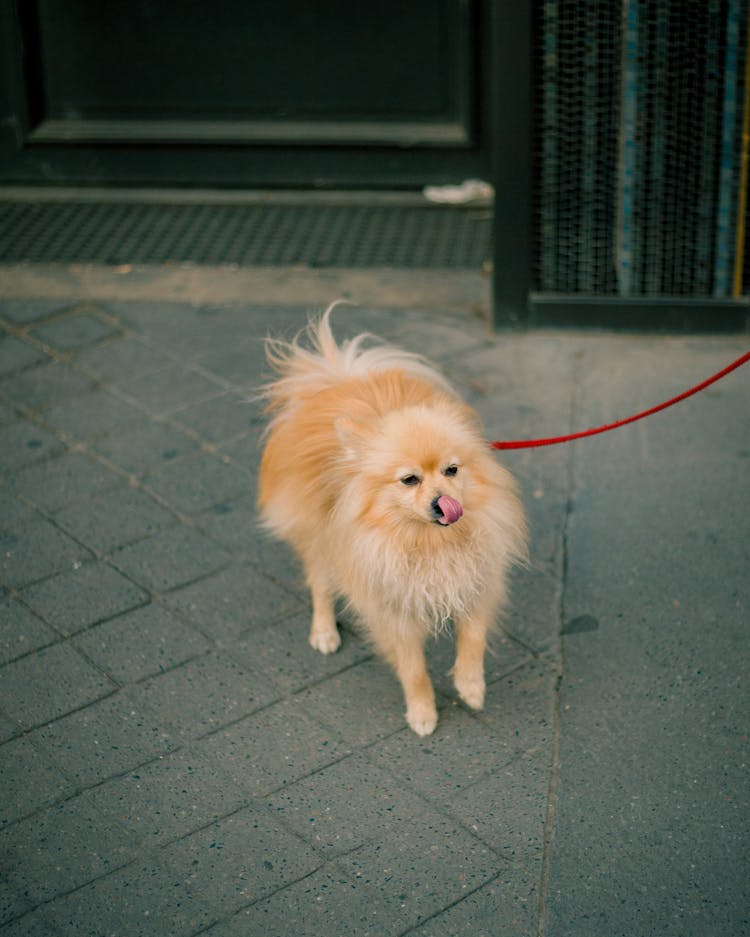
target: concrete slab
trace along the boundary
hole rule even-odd
[[[559,785],[553,849],[550,858],[548,934],[659,933],[689,935],[748,932],[748,835],[747,734],[750,598],[748,583],[750,496],[746,450],[750,437],[749,374],[738,374],[683,408],[664,413],[630,433],[591,442],[590,458],[572,457],[573,490],[567,531],[566,632],[564,636]],[[732,343],[671,341],[661,349],[620,345],[617,357],[600,355],[601,341],[592,347],[580,404],[580,418],[585,425],[618,408],[636,409],[667,360],[667,392],[690,384],[694,375],[718,370],[737,348]]]

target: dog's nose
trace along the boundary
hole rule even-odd
[[[437,494],[434,498],[431,503],[431,509],[435,517],[441,517],[445,514],[440,506],[439,501],[441,495]]]

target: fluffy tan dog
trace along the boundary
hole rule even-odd
[[[403,687],[408,725],[421,736],[434,732],[438,712],[424,654],[425,638],[453,621],[458,644],[453,675],[457,693],[471,709],[482,709],[486,692],[483,661],[487,637],[506,594],[507,568],[525,555],[526,527],[514,480],[494,459],[482,435],[477,414],[456,397],[439,374],[420,357],[382,344],[364,348],[367,334],[337,345],[329,324],[330,309],[308,327],[306,343],[267,340],[267,358],[279,377],[264,389],[271,421],[260,471],[259,504],[264,525],[278,537],[290,543],[301,558],[312,595],[313,614],[309,642],[324,655],[338,650],[341,641],[334,617],[334,598],[345,597],[379,651],[392,665]]]

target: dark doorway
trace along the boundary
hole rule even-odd
[[[272,4],[234,0],[209,5],[201,0],[16,0],[3,5],[0,14],[0,58],[3,62],[0,175],[6,181],[259,186],[350,187],[411,187],[488,175],[485,7],[467,0],[388,0],[375,4],[278,0]]]

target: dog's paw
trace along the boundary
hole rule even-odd
[[[460,678],[456,675],[454,682],[457,691],[460,697],[471,709],[479,711],[483,709],[485,697],[485,681],[483,676],[476,678]]]
[[[427,736],[433,733],[436,727],[438,719],[437,711],[434,705],[421,704],[410,707],[406,713],[406,719],[409,726],[414,732],[420,736]]]
[[[334,628],[333,630],[317,631],[311,631],[309,638],[309,644],[316,650],[325,655],[334,653],[341,647],[341,638],[339,632]]]

